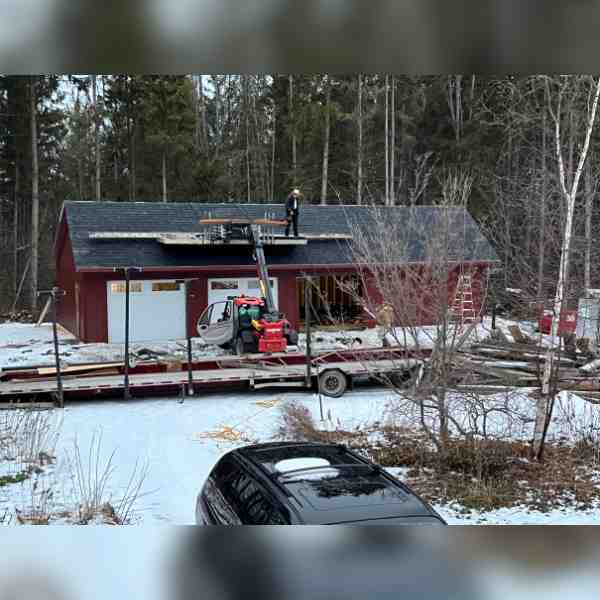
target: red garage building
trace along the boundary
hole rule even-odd
[[[200,220],[207,217],[261,219],[266,215],[283,218],[282,205],[267,205],[140,202],[65,202],[60,219],[55,247],[56,265],[56,284],[66,292],[59,306],[59,322],[84,342],[122,342],[124,335],[124,267],[134,267],[130,289],[131,341],[156,341],[194,336],[197,318],[209,303],[239,294],[254,295],[259,290],[251,249],[239,244],[207,244]],[[357,314],[362,309],[337,285],[341,278],[356,277],[357,271],[351,246],[356,232],[375,227],[370,207],[333,205],[302,207],[299,240],[276,235],[266,244],[266,256],[278,307],[296,327],[303,314],[303,276],[314,276],[320,291],[317,302],[327,304],[329,313]],[[451,210],[461,235],[468,245],[449,285],[453,295],[460,270],[468,268],[479,282],[497,257],[475,222],[465,210],[428,207],[385,207],[385,218],[400,224],[416,219],[425,222]],[[410,263],[419,264],[424,241],[415,238]],[[371,306],[377,302],[377,293],[368,284],[362,292]],[[475,309],[479,309],[481,299],[475,291]],[[183,281],[191,279],[188,295]],[[421,230],[427,235],[427,225]]]

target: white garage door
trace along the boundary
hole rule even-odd
[[[258,279],[254,278],[224,278],[222,279],[209,279],[208,284],[208,304],[225,300],[230,296],[238,296],[242,295],[249,296],[258,296],[260,292]],[[275,277],[270,279],[275,304],[278,308],[278,282]]]
[[[185,285],[172,280],[130,281],[130,342],[148,342],[181,339],[186,338],[185,319]],[[125,281],[107,282],[108,318],[108,338],[110,343],[123,343],[125,338]]]

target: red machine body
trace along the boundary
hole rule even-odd
[[[285,352],[288,344],[286,334],[291,326],[288,320],[284,318],[274,320],[264,313],[266,309],[265,302],[262,298],[250,297],[241,296],[234,299],[234,303],[237,307],[246,306],[257,306],[263,311],[263,317],[252,322],[253,328],[253,335],[257,338],[258,346],[259,353],[268,353]]]
[[[265,320],[259,321],[259,333],[258,348],[260,353],[269,353],[284,352],[287,348],[287,341],[285,337],[285,333],[286,325],[289,325],[288,321],[284,319],[274,322],[269,322]]]

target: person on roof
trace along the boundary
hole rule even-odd
[[[286,201],[286,214],[287,226],[284,234],[289,237],[290,228],[293,224],[294,236],[298,238],[298,226],[300,202],[301,198],[301,193],[299,189],[295,188],[288,197]]]

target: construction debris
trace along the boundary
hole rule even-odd
[[[547,349],[530,343],[517,342],[513,343],[494,341],[485,341],[470,346],[459,353],[456,360],[457,373],[462,383],[461,387],[470,389],[485,388],[495,389],[521,387],[540,387],[547,356]],[[569,339],[561,352],[556,352],[554,358],[557,386],[559,390],[579,391],[587,393],[592,392],[600,392],[600,375],[594,376],[600,369],[600,358],[596,357],[590,361],[590,355],[578,352],[574,339]],[[517,328],[510,330],[514,339],[530,339],[525,336],[519,336]]]

